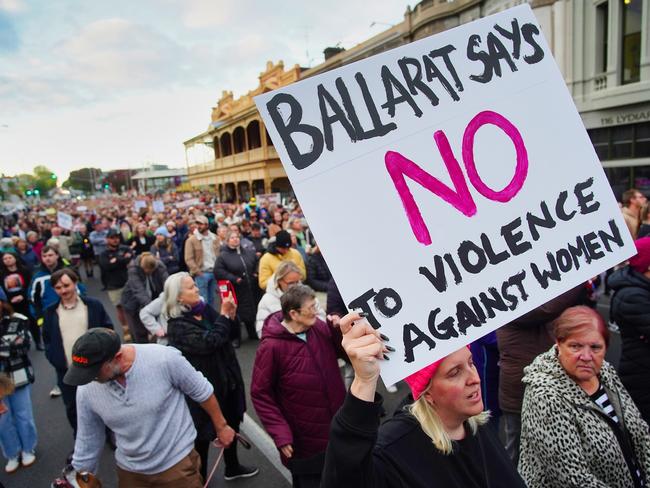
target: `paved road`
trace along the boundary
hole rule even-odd
[[[73,435],[66,419],[62,400],[58,398],[49,398],[49,392],[55,383],[54,371],[45,358],[42,352],[32,350],[30,354],[35,369],[36,381],[33,386],[32,397],[38,432],[37,462],[31,468],[21,469],[11,476],[4,473],[4,463],[0,467],[0,482],[7,488],[48,488],[49,484],[60,472],[67,456],[73,450]],[[246,385],[249,417],[245,420],[242,430],[253,441],[254,447],[249,451],[240,448],[240,459],[244,464],[258,466],[261,472],[254,478],[229,482],[227,486],[246,488],[286,488],[291,486],[288,477],[288,472],[281,467],[277,452],[269,438],[260,427],[249,397],[249,387],[257,342],[244,341],[241,348],[237,351]],[[101,459],[99,476],[106,488],[117,487],[113,453],[107,445]],[[105,292],[101,291],[100,286],[96,280],[85,280],[90,295],[100,299],[113,320],[114,324],[118,323],[113,309]],[[387,411],[391,411],[406,393],[406,388],[402,385],[396,394],[385,394]],[[221,465],[210,486],[225,486]],[[210,467],[215,460],[216,452],[213,448],[210,459]]]

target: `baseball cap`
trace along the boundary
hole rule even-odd
[[[206,225],[209,224],[208,218],[207,217],[203,215],[199,215],[195,219],[197,223],[204,224]]]
[[[284,248],[288,248],[291,247],[291,235],[285,230],[280,230],[276,235],[276,247]]]
[[[114,228],[110,228],[108,231],[107,236],[107,238],[112,237],[120,236],[120,234],[119,230]]]
[[[93,381],[97,376],[103,364],[114,357],[120,349],[121,345],[120,338],[113,330],[101,327],[91,329],[77,339],[72,348],[72,361],[64,377],[64,383],[74,386],[84,385]]]

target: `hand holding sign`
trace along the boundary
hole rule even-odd
[[[368,401],[373,401],[377,381],[380,374],[379,359],[388,358],[385,354],[389,351],[382,341],[381,334],[376,330],[357,312],[346,314],[340,321],[340,327],[343,334],[342,345],[352,364],[355,374],[355,378],[351,387],[351,391],[357,398]]]

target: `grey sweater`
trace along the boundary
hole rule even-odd
[[[105,425],[115,433],[117,446],[115,457],[118,466],[127,471],[144,474],[155,474],[166,470],[188,455],[193,448],[196,432],[183,394],[200,403],[206,401],[213,392],[212,386],[202,374],[195,370],[179,351],[174,348],[151,344],[143,345],[132,345],[136,351],[134,363],[126,373],[126,388],[115,381],[103,384],[95,382],[79,387],[76,395],[78,428],[72,463],[75,469],[96,473],[98,463],[105,441]]]

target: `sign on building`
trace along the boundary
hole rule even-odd
[[[523,5],[259,96],[255,100],[297,196],[349,308],[368,311],[370,324],[389,337],[397,351],[382,363],[382,376],[389,385],[505,324],[635,254],[634,245],[570,95],[529,5]]]

